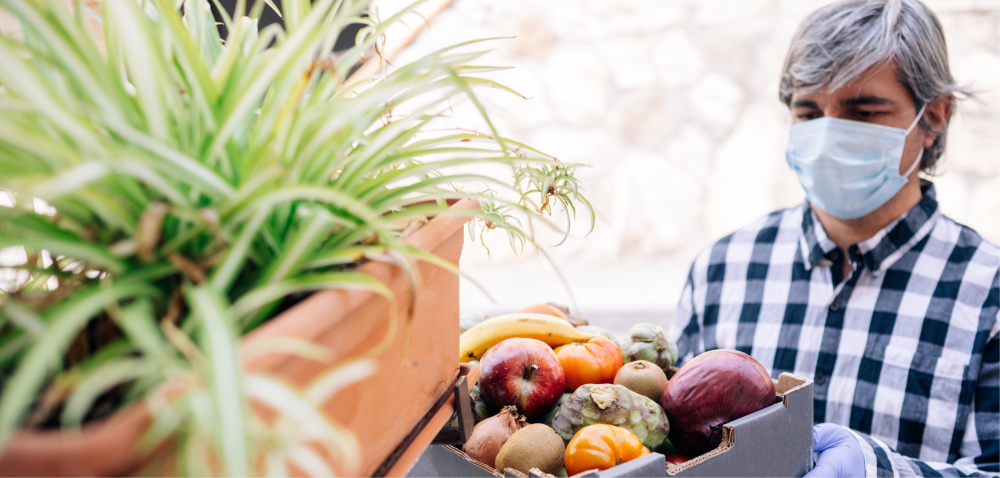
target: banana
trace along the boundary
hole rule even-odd
[[[547,315],[530,313],[516,313],[490,318],[476,325],[460,335],[460,362],[467,362],[480,359],[487,350],[494,345],[509,338],[532,338],[540,340],[553,347],[575,342],[584,342],[599,335],[580,332],[564,319]]]

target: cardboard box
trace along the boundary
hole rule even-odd
[[[431,445],[418,460],[407,476],[412,478],[429,477],[437,477],[526,478],[525,476],[512,470],[502,473],[467,456],[457,448],[445,445]],[[595,470],[577,475],[573,478],[638,477],[667,477],[664,455],[657,453],[652,453],[643,457],[603,471]],[[532,473],[531,478],[548,478],[552,475],[540,475]]]
[[[767,408],[725,424],[722,444],[715,449],[674,468],[665,471],[668,476],[685,477],[713,477],[730,476],[753,477],[782,477],[801,476],[813,468],[813,381],[787,373],[783,373],[775,383],[776,393],[783,400]]]
[[[813,414],[813,384],[810,380],[784,372],[775,382],[776,394],[782,400],[767,408],[728,423],[724,427],[723,442],[715,449],[678,466],[667,469],[663,454],[654,453],[606,470],[582,473],[577,478],[604,477],[725,477],[731,476],[752,477],[801,476],[813,468],[812,418]],[[518,473],[503,473],[470,458],[455,447],[434,445],[427,449],[408,474],[409,477],[510,477],[525,478]]]

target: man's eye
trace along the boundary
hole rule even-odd
[[[812,113],[805,113],[797,115],[797,118],[801,120],[806,121],[814,119],[818,117],[816,114]]]
[[[860,117],[867,118],[873,118],[883,113],[879,111],[859,111],[858,113]]]

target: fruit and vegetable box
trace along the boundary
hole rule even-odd
[[[460,343],[461,360],[479,366],[479,381],[471,390],[465,431],[474,419],[475,425],[460,446],[432,445],[416,463],[407,476],[553,477],[558,476],[670,476],[693,477],[722,476],[802,476],[814,465],[812,444],[813,383],[807,379],[783,372],[777,381],[752,357],[736,350],[714,350],[698,355],[676,369],[677,347],[653,324],[635,324],[629,331],[629,338],[621,343],[604,330],[575,323],[568,317],[542,309],[464,323]]]
[[[813,410],[812,380],[783,373],[775,383],[776,403],[751,414],[727,423],[723,426],[722,441],[715,449],[684,462],[665,450],[675,463],[666,462],[664,454],[654,452],[605,470],[588,471],[574,476],[585,477],[706,477],[739,476],[752,477],[801,476],[811,469],[813,464],[812,420]],[[505,473],[475,460],[454,446],[431,445],[409,473],[410,477],[500,477],[526,476],[511,469]],[[547,478],[548,474],[529,470],[529,476]]]

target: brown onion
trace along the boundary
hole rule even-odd
[[[506,406],[497,415],[488,418],[475,425],[472,433],[463,447],[463,452],[473,459],[491,467],[495,467],[495,460],[502,446],[512,434],[526,425],[524,418],[518,415],[514,406]]]

